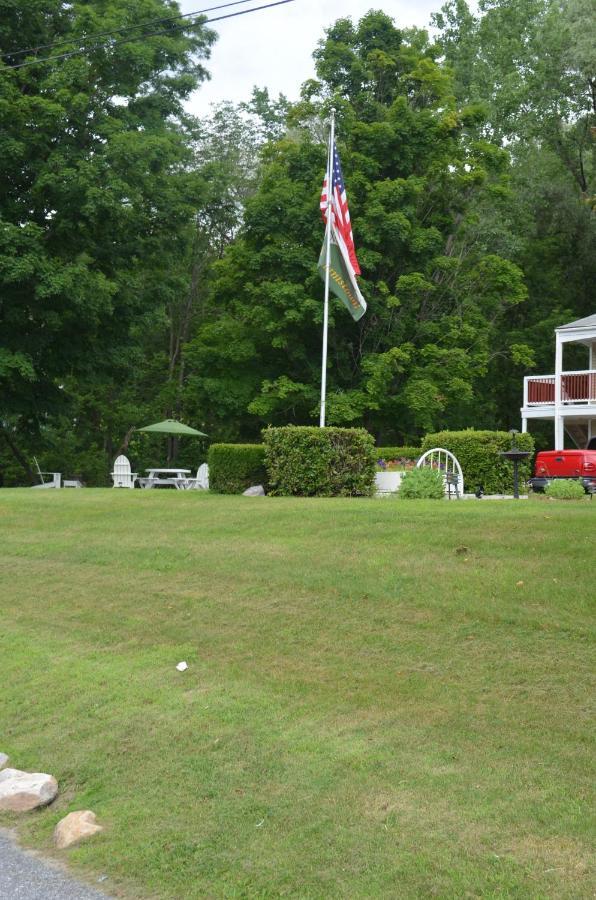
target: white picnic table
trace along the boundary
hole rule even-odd
[[[148,474],[147,478],[141,480],[143,488],[150,488],[162,486],[169,486],[173,485],[176,489],[185,489],[191,470],[180,468],[158,468],[154,467],[145,469]]]

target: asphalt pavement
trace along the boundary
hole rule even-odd
[[[0,900],[109,900],[108,896],[81,883],[39,857],[18,847],[6,832],[0,831]]]

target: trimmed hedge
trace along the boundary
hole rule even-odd
[[[421,448],[406,446],[388,446],[384,447],[375,447],[375,452],[378,459],[384,459],[387,461],[395,459],[404,459],[416,461],[422,453]]]
[[[211,491],[223,494],[236,494],[241,493],[252,485],[261,484],[266,488],[267,478],[264,462],[265,451],[262,444],[228,444],[220,443],[211,445],[208,450],[209,486]]]
[[[513,465],[499,455],[499,452],[511,449],[511,437],[508,432],[496,431],[478,431],[468,429],[461,431],[443,431],[426,435],[422,443],[422,452],[437,447],[441,447],[452,452],[461,464],[464,478],[464,489],[468,494],[480,487],[488,494],[511,493],[513,489]],[[534,446],[532,435],[520,433],[516,435],[516,443],[519,449],[530,451],[531,455],[519,465],[519,482],[521,487],[531,475]]]
[[[373,494],[376,469],[376,454],[373,437],[363,428],[328,428],[287,426],[264,429],[263,434],[265,449],[265,459],[271,494],[281,496],[369,496]]]

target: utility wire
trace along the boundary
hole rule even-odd
[[[164,24],[169,22],[200,15],[206,13],[250,2],[250,0],[233,0],[233,1],[183,14],[150,20],[145,22],[121,27],[112,30],[93,33],[86,36],[82,35],[78,38],[73,37],[14,51],[4,53],[3,56],[14,57],[69,44],[84,44],[90,41],[94,41],[99,38],[120,34],[158,24]]]
[[[110,49],[118,45],[137,41],[156,36],[170,36],[173,30],[185,30],[202,26],[209,23],[221,21],[293,2],[295,0],[275,0],[277,1],[246,10],[243,10],[213,18],[172,27],[170,30],[145,33],[137,36],[109,42]],[[87,47],[83,47],[61,54],[29,60],[21,63],[5,66],[6,69],[17,69],[28,66],[69,58],[73,56],[106,46],[106,42],[101,42]]]

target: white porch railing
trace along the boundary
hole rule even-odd
[[[564,372],[561,375],[561,404],[570,405],[596,403],[596,370]],[[524,381],[524,407],[555,405],[555,374],[539,376],[525,376]]]

